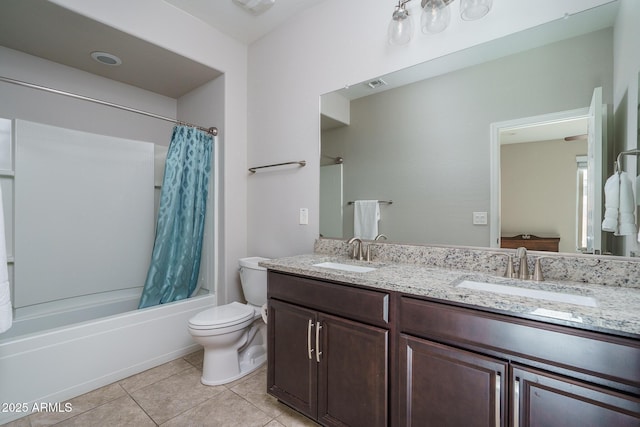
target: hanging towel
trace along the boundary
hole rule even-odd
[[[12,324],[12,309],[8,276],[7,261],[5,236],[4,221],[2,198],[2,192],[0,188],[0,333],[4,332],[10,328]]]
[[[602,224],[602,231],[609,232],[617,233],[618,229],[618,223],[620,187],[620,182],[618,173],[616,173],[608,178],[604,186],[605,200],[605,209],[604,218]]]
[[[636,234],[635,211],[636,204],[631,181],[628,176],[627,172],[620,172],[620,194],[619,199],[620,203],[619,212],[619,226],[618,235],[625,236]]]
[[[354,236],[363,239],[373,240],[378,234],[378,222],[380,219],[380,215],[379,204],[377,200],[355,200],[354,215]]]
[[[604,189],[605,195],[605,210],[604,219],[602,225],[602,230],[606,232],[612,232],[618,236],[634,235],[637,232],[636,227],[634,214],[636,203],[631,182],[626,172],[618,172],[613,175],[606,181]]]

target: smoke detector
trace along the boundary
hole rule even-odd
[[[272,7],[276,0],[233,0],[234,3],[241,7],[246,11],[254,15],[258,15],[265,12],[267,10]]]

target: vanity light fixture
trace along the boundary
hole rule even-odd
[[[421,20],[421,28],[423,33],[438,33],[446,29],[449,24],[451,17],[451,12],[449,6],[454,0],[421,0],[422,13]],[[394,10],[391,21],[388,28],[388,39],[389,43],[397,45],[403,45],[408,43],[412,37],[413,27],[411,16],[406,5],[412,0],[399,0],[397,5]],[[484,17],[491,9],[493,0],[460,0],[460,17],[464,20],[475,20]]]

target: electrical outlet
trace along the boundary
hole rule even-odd
[[[473,225],[487,225],[488,223],[488,219],[487,212],[473,212]]]
[[[299,215],[299,224],[302,225],[308,225],[309,218],[308,217],[309,211],[308,213],[308,208],[300,208]]]

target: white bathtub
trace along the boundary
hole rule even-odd
[[[16,321],[10,331],[0,336],[0,406],[0,424],[22,417],[24,413],[6,410],[18,407],[32,408],[34,404],[49,403],[54,404],[71,398],[195,351],[200,347],[192,339],[187,328],[187,320],[196,313],[216,304],[215,295],[203,295],[173,303],[136,311],[139,294],[133,298],[120,298],[101,305],[93,304],[74,309],[60,310],[46,314],[29,313]],[[40,332],[43,324],[55,328]],[[97,316],[108,316],[93,320],[86,319]]]

